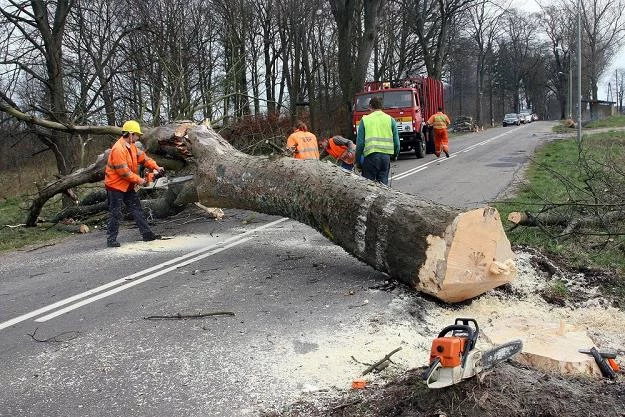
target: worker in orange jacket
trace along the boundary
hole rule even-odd
[[[160,167],[140,149],[134,144],[142,134],[139,122],[130,119],[122,126],[122,135],[112,147],[109,154],[107,165],[105,169],[105,187],[107,191],[108,202],[110,215],[107,226],[107,247],[119,247],[117,240],[119,224],[122,219],[122,202],[134,218],[144,241],[150,241],[162,238],[152,232],[147,222],[137,191],[138,186],[145,184],[146,180],[138,175],[139,165],[144,165],[144,167],[162,175],[164,169]]]
[[[433,127],[434,132],[435,154],[437,158],[440,157],[441,149],[445,154],[448,159],[449,157],[449,152],[448,137],[447,128],[450,123],[449,117],[444,113],[443,114],[443,109],[439,107],[438,112],[434,114],[427,120],[427,124]]]
[[[318,158],[322,159],[329,155],[333,157],[338,162],[340,162],[340,167],[348,171],[353,171],[354,166],[356,146],[352,141],[339,135],[337,135],[330,138],[324,138],[319,141],[320,157]]]
[[[292,154],[294,158],[301,159],[319,159],[319,153],[317,139],[315,135],[309,131],[305,123],[299,120],[294,125],[294,132],[288,137],[286,146],[288,151]]]

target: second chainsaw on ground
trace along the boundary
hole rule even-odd
[[[455,323],[444,328],[432,344],[430,355],[430,366],[423,376],[428,388],[443,388],[457,383],[463,380],[474,376],[480,372],[512,357],[522,351],[523,345],[521,340],[514,340],[486,351],[476,349],[476,344],[479,334],[479,328],[476,320],[468,318],[456,318]]]

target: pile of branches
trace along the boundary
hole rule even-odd
[[[477,132],[479,128],[477,124],[473,120],[472,116],[458,116],[452,121],[451,128],[453,132]]]

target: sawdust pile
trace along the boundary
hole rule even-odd
[[[361,329],[367,331],[343,334],[338,341],[329,340],[312,355],[289,365],[305,369],[313,383],[302,388],[302,400],[279,411],[268,411],[266,416],[388,416],[528,416],[625,415],[625,384],[621,375],[616,382],[548,374],[516,364],[501,364],[485,375],[443,390],[428,390],[420,379],[428,360],[431,341],[443,327],[453,323],[456,317],[473,317],[482,325],[483,335],[487,335],[490,323],[507,318],[543,323],[564,321],[571,325],[585,330],[599,348],[618,351],[621,359],[625,353],[625,312],[615,307],[619,302],[602,297],[596,278],[593,282],[584,274],[562,268],[540,254],[530,250],[517,250],[518,277],[514,282],[465,304],[448,306],[396,288],[397,296],[387,310],[363,322]],[[380,373],[367,375],[367,390],[349,392],[349,384],[365,367],[363,363],[376,362],[395,347],[402,347],[401,351],[392,357],[393,363]],[[569,298],[555,302],[547,295],[555,283],[566,286]],[[487,338],[481,337],[477,346],[488,346]],[[352,361],[345,361],[346,352],[351,352]],[[275,368],[281,373],[295,370]]]

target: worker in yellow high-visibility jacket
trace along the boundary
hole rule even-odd
[[[391,156],[397,157],[400,151],[400,143],[396,120],[392,117],[382,111],[383,105],[381,97],[371,97],[369,104],[369,108],[373,111],[362,117],[358,127],[356,150],[356,164],[362,168],[362,175],[366,178],[388,185],[388,179],[390,168],[390,160]]]

